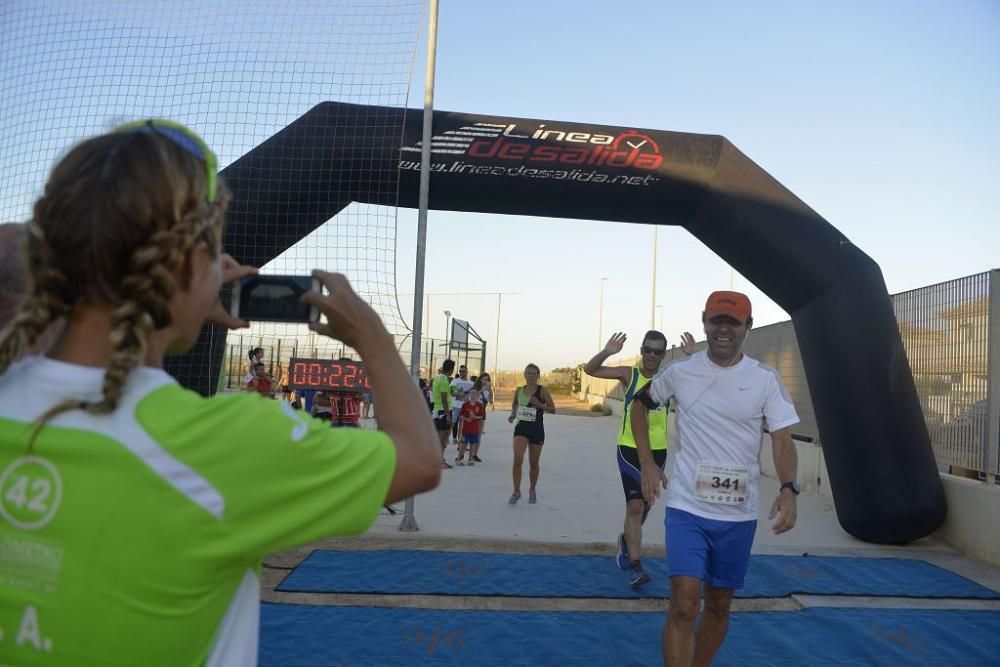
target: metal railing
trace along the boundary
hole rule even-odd
[[[916,385],[938,463],[981,473],[998,474],[1000,413],[998,385],[1000,374],[997,370],[1000,308],[996,302],[1000,296],[999,271],[993,270],[893,295],[893,303],[901,335]]]
[[[913,375],[937,462],[955,472],[976,474],[980,477],[1000,475],[1000,269],[985,272],[893,295],[892,300],[901,336]],[[814,411],[794,329],[790,320],[752,330],[745,343],[746,354],[777,368],[802,420],[792,430],[798,438],[820,440]],[[619,382],[584,378],[580,396],[621,400],[622,394]],[[680,348],[672,347],[664,359],[665,364],[685,356]],[[703,340],[696,345],[701,351],[706,345]],[[635,363],[636,358],[622,363]]]

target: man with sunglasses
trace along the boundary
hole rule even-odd
[[[770,432],[775,466],[782,486],[771,508],[770,519],[780,516],[771,528],[776,535],[790,530],[796,523],[797,459],[789,428],[800,420],[776,370],[743,354],[742,346],[752,325],[750,300],[742,293],[723,291],[710,294],[702,316],[708,349],[664,369],[636,394],[630,419],[638,448],[644,499],[651,505],[669,481],[655,460],[647,432],[651,412],[672,397],[676,410],[678,439],[672,477],[666,501],[665,532],[671,591],[668,616],[661,638],[665,665],[708,665],[725,639],[734,590],[743,587],[757,523],[760,440],[765,424]],[[702,594],[705,605],[700,624],[695,628]]]
[[[620,569],[630,571],[630,584],[636,588],[650,582],[650,577],[643,569],[640,562],[641,552],[642,526],[648,514],[649,504],[643,499],[639,461],[630,421],[630,409],[635,394],[649,383],[658,371],[667,349],[667,339],[660,331],[650,330],[645,333],[640,349],[641,355],[640,363],[630,366],[603,366],[604,361],[622,350],[626,339],[625,333],[615,333],[609,340],[604,349],[592,358],[584,367],[584,372],[593,377],[619,380],[624,390],[624,408],[617,440],[617,460],[626,501],[626,509],[623,532],[619,534],[617,564]],[[662,470],[666,460],[667,446],[667,403],[649,413],[648,433],[654,461]],[[689,355],[694,352],[694,340],[690,333],[685,333],[683,350]]]

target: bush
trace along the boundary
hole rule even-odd
[[[580,363],[574,368],[571,375],[571,381],[572,385],[571,389],[572,393],[578,394],[581,390],[582,384],[582,377],[584,364]]]
[[[601,404],[594,404],[590,406],[589,410],[596,413],[599,412],[603,412],[605,407]]]

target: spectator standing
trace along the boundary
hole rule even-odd
[[[346,393],[344,394],[336,394],[334,400],[336,407],[336,418],[332,421],[332,425],[341,427],[358,428],[361,415],[361,409],[362,395],[355,393]]]
[[[493,394],[491,376],[487,373],[483,373],[477,380],[473,388],[479,392],[479,398],[480,402],[484,407],[484,414],[483,419],[480,423],[480,431],[478,440],[475,444],[471,446],[470,457],[470,462],[481,463],[482,461],[479,456],[480,449],[484,441],[485,429],[485,409],[488,404],[495,409],[493,398]]]
[[[256,347],[251,349],[248,353],[249,362],[247,372],[244,377],[243,383],[245,385],[255,378],[256,374],[256,365],[264,362],[264,356],[263,349],[259,347]]]
[[[441,467],[449,470],[452,466],[445,461],[445,452],[448,442],[448,436],[451,426],[452,413],[451,408],[451,389],[448,375],[454,370],[454,360],[446,359],[443,363],[438,375],[433,378],[431,389],[433,400],[433,417],[435,428],[438,434],[441,448]]]
[[[256,392],[268,398],[275,398],[274,382],[267,374],[265,364],[258,362],[254,368],[255,374],[247,384],[247,391]]]
[[[324,421],[333,421],[335,417],[334,412],[334,404],[330,392],[321,391],[317,393],[312,402],[310,413],[315,417]]]
[[[312,410],[316,396],[319,391],[312,389],[305,389],[296,391],[297,397],[301,399],[303,408],[306,413],[312,414]]]
[[[460,417],[462,424],[462,441],[460,445],[456,462],[457,466],[465,466],[464,459],[467,446],[470,452],[469,466],[474,466],[476,462],[471,455],[472,450],[479,442],[482,424],[485,419],[485,409],[479,398],[479,392],[473,389],[468,392],[468,399],[463,405],[460,412]]]
[[[428,405],[428,410],[433,414],[433,400],[432,398],[429,384],[427,380],[421,377],[418,381],[418,385]]]
[[[458,444],[459,415],[462,407],[467,399],[468,392],[472,388],[473,383],[468,377],[468,372],[467,368],[464,364],[459,366],[458,376],[450,381],[451,393],[454,400],[452,407],[452,424],[451,429],[453,442]]]
[[[374,411],[373,413],[374,404],[372,394],[370,389],[364,392],[362,396],[363,406],[363,419],[369,419],[374,417]]]

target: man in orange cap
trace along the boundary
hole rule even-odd
[[[641,467],[644,500],[651,504],[668,485],[667,475],[655,464],[648,437],[648,411],[675,397],[678,439],[677,452],[666,501],[665,528],[671,594],[668,617],[662,636],[665,665],[709,665],[725,638],[733,593],[744,584],[757,522],[757,505],[761,436],[765,423],[771,435],[775,466],[782,486],[771,508],[770,519],[780,516],[771,529],[778,535],[791,529],[796,522],[797,459],[789,428],[800,420],[775,370],[743,354],[742,346],[752,325],[751,303],[745,294],[722,290],[709,295],[702,317],[708,348],[663,369],[634,397],[631,421]],[[705,605],[700,624],[696,625],[702,594]]]

